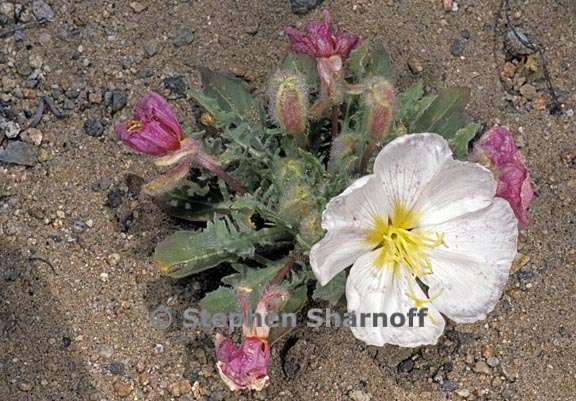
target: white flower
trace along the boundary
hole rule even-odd
[[[472,322],[484,319],[496,304],[506,283],[511,264],[516,254],[517,221],[507,201],[495,197],[496,183],[492,173],[478,164],[454,160],[446,141],[438,134],[415,134],[403,136],[393,141],[382,150],[375,161],[374,174],[357,180],[340,195],[331,200],[324,211],[322,225],[328,234],[310,250],[310,263],[317,278],[323,286],[345,268],[352,265],[346,285],[348,310],[359,316],[363,313],[384,313],[389,317],[396,312],[407,315],[410,308],[429,308],[422,328],[418,324],[384,328],[381,320],[374,326],[371,319],[366,319],[366,327],[352,327],[353,335],[369,344],[381,346],[387,343],[410,347],[435,343],[444,330],[445,321],[440,313],[457,322]]]

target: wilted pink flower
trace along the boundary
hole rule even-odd
[[[265,321],[267,314],[278,309],[281,304],[286,300],[287,294],[281,290],[273,287],[266,290],[261,297],[256,307],[255,314],[250,314],[248,295],[250,290],[242,292],[239,296],[238,300],[243,318],[243,334],[245,338],[237,348],[230,339],[219,334],[216,335],[215,342],[217,361],[217,366],[220,376],[232,391],[248,389],[260,391],[267,385],[269,380],[267,372],[270,356],[270,351],[268,340],[270,328]]]
[[[157,157],[166,155],[179,150],[181,146],[182,134],[180,126],[170,106],[163,97],[154,92],[150,92],[137,103],[132,119],[127,121],[116,124],[115,129],[117,136],[127,145],[133,149],[142,153]]]
[[[491,169],[494,173],[498,182],[496,196],[506,199],[510,204],[518,220],[520,228],[524,228],[528,223],[527,209],[533,198],[533,191],[528,171],[523,157],[517,148],[512,133],[506,128],[495,126],[483,135],[475,146],[475,148],[471,158],[475,161],[485,165]]]
[[[287,27],[285,31],[290,43],[291,48],[294,52],[299,53],[307,54],[315,58],[328,58],[335,55],[339,55],[343,60],[347,58],[352,50],[357,47],[360,41],[359,36],[349,33],[337,32],[333,32],[331,17],[328,11],[324,9],[323,16],[323,21],[315,20],[309,21],[305,26],[305,35],[293,27]]]

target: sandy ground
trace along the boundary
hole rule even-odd
[[[165,94],[164,79],[180,75],[191,88],[198,85],[194,66],[203,65],[219,70],[230,70],[262,89],[269,73],[287,50],[282,28],[318,15],[318,9],[303,18],[292,14],[287,1],[209,0],[140,1],[144,11],[126,1],[51,0],[55,21],[23,31],[19,41],[12,35],[0,40],[2,97],[16,113],[34,112],[40,95],[52,95],[61,108],[67,98],[71,116],[59,120],[47,110],[38,128],[43,134],[39,165],[27,168],[0,163],[0,182],[8,196],[0,200],[0,400],[229,400],[240,399],[301,400],[535,400],[576,400],[576,275],[575,208],[576,188],[575,105],[576,74],[576,7],[571,0],[511,1],[512,19],[546,50],[549,71],[565,105],[562,116],[510,104],[498,78],[503,61],[500,38],[494,42],[494,26],[499,0],[460,0],[458,12],[444,13],[440,1],[326,0],[323,4],[343,28],[384,43],[396,62],[400,89],[421,78],[429,90],[457,85],[473,89],[469,113],[484,124],[499,120],[518,133],[536,189],[529,228],[521,235],[522,266],[511,276],[504,296],[486,321],[471,325],[451,325],[438,345],[413,349],[367,347],[344,329],[298,329],[274,344],[270,387],[258,394],[232,395],[220,381],[215,370],[210,333],[174,328],[166,332],[151,327],[148,313],[161,303],[179,311],[217,285],[218,272],[179,282],[160,277],[149,261],[155,244],[180,224],[166,217],[144,196],[138,196],[137,175],[149,180],[156,172],[146,159],[127,150],[116,140],[111,126],[116,119],[127,116],[136,99],[151,88]],[[128,96],[128,105],[112,117],[101,95],[112,88]],[[172,102],[182,119],[194,125],[194,106],[183,98]],[[42,76],[36,88],[27,88],[25,64],[41,65]],[[106,127],[101,137],[87,136],[83,124],[94,117]],[[417,78],[407,66],[408,58],[417,57],[425,69]],[[464,45],[463,58],[454,57],[449,49],[457,38]]]

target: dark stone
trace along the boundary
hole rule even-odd
[[[92,118],[84,122],[84,129],[86,133],[90,136],[95,137],[99,137],[103,135],[104,129],[103,125],[99,119]]]
[[[71,346],[72,342],[72,341],[69,337],[65,336],[63,337],[62,338],[62,343],[64,347],[65,348],[69,348]]]
[[[169,77],[164,80],[164,84],[165,88],[169,90],[171,99],[177,99],[185,97],[188,87],[186,82],[183,77],[179,76]]]
[[[35,146],[30,144],[19,141],[10,141],[4,150],[0,150],[0,162],[2,162],[27,166],[33,166],[37,164],[37,150]]]
[[[304,373],[308,367],[310,362],[310,358],[314,352],[315,346],[302,339],[294,338],[290,338],[286,343],[283,350],[281,352],[282,368],[285,375],[288,380],[293,380]]]
[[[86,231],[88,227],[85,222],[79,220],[74,222],[72,227],[72,231],[77,234],[80,234]]]
[[[137,175],[133,174],[127,174],[125,178],[125,181],[128,188],[128,195],[133,198],[137,198],[140,193],[143,185],[144,185],[145,181],[143,178]]]
[[[534,273],[531,271],[519,271],[517,274],[520,281],[524,282],[528,282],[534,277]]]
[[[134,222],[135,218],[134,214],[135,213],[131,212],[125,216],[120,219],[120,228],[122,233],[127,233],[130,229]]]
[[[128,98],[124,91],[119,90],[111,90],[106,92],[104,98],[105,96],[105,102],[110,110],[111,114],[114,114],[122,110],[127,104]]]
[[[108,193],[107,197],[107,201],[105,202],[105,206],[112,209],[117,208],[122,204],[124,195],[125,195],[124,191],[120,190],[113,190]]]
[[[457,40],[454,41],[450,47],[450,52],[453,56],[457,57],[461,57],[463,55],[464,51],[464,47],[461,41],[457,39]]]
[[[120,362],[112,362],[108,367],[109,372],[115,375],[122,375],[124,372],[124,365]]]
[[[50,5],[45,2],[46,1],[40,0],[35,0],[32,4],[32,11],[38,20],[51,20],[54,16],[54,12]]]
[[[466,30],[461,31],[461,37],[466,40],[469,40],[471,38],[471,34],[469,30],[465,29]]]
[[[456,387],[454,383],[450,380],[444,380],[441,385],[442,390],[446,392],[450,392],[454,391]]]
[[[402,361],[398,364],[398,372],[401,373],[408,373],[412,371],[414,367],[414,363],[411,357]]]
[[[302,15],[307,13],[322,3],[322,0],[290,0],[292,12],[298,15]]]

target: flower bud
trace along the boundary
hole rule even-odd
[[[280,188],[284,188],[293,184],[296,182],[301,182],[305,175],[305,164],[301,160],[289,158],[280,158],[275,167],[274,173],[276,185]]]
[[[273,118],[283,131],[288,134],[293,136],[300,147],[306,147],[307,143],[306,133],[308,113],[308,94],[304,79],[300,74],[291,72],[278,71],[273,76],[269,94],[270,100],[270,107]]]
[[[157,157],[164,156],[180,149],[181,145],[182,135],[181,129],[176,117],[171,108],[164,98],[154,92],[150,92],[137,103],[132,119],[116,124],[115,129],[117,135],[125,144],[133,149],[142,153]]]
[[[279,202],[277,212],[281,217],[292,224],[298,225],[297,224],[314,209],[316,203],[313,194],[312,188],[306,184],[303,183],[291,185],[284,189],[284,193]]]
[[[299,229],[301,235],[304,240],[305,241],[310,244],[314,244],[321,239],[324,235],[324,231],[321,225],[321,215],[318,211],[313,211],[301,221]]]
[[[476,144],[470,159],[487,167],[493,172],[497,181],[496,196],[506,199],[511,206],[518,220],[520,228],[524,228],[528,223],[527,209],[534,196],[528,170],[523,157],[517,149],[513,135],[507,128],[495,126],[483,135]]]
[[[330,153],[330,157],[328,163],[328,171],[332,173],[339,171],[354,171],[356,164],[360,139],[357,134],[347,132],[341,134],[337,137],[333,141]]]
[[[373,143],[377,143],[388,134],[392,120],[394,101],[394,93],[392,85],[386,80],[380,77],[374,77],[367,82],[363,100],[366,108],[366,127],[369,137],[369,141]]]

